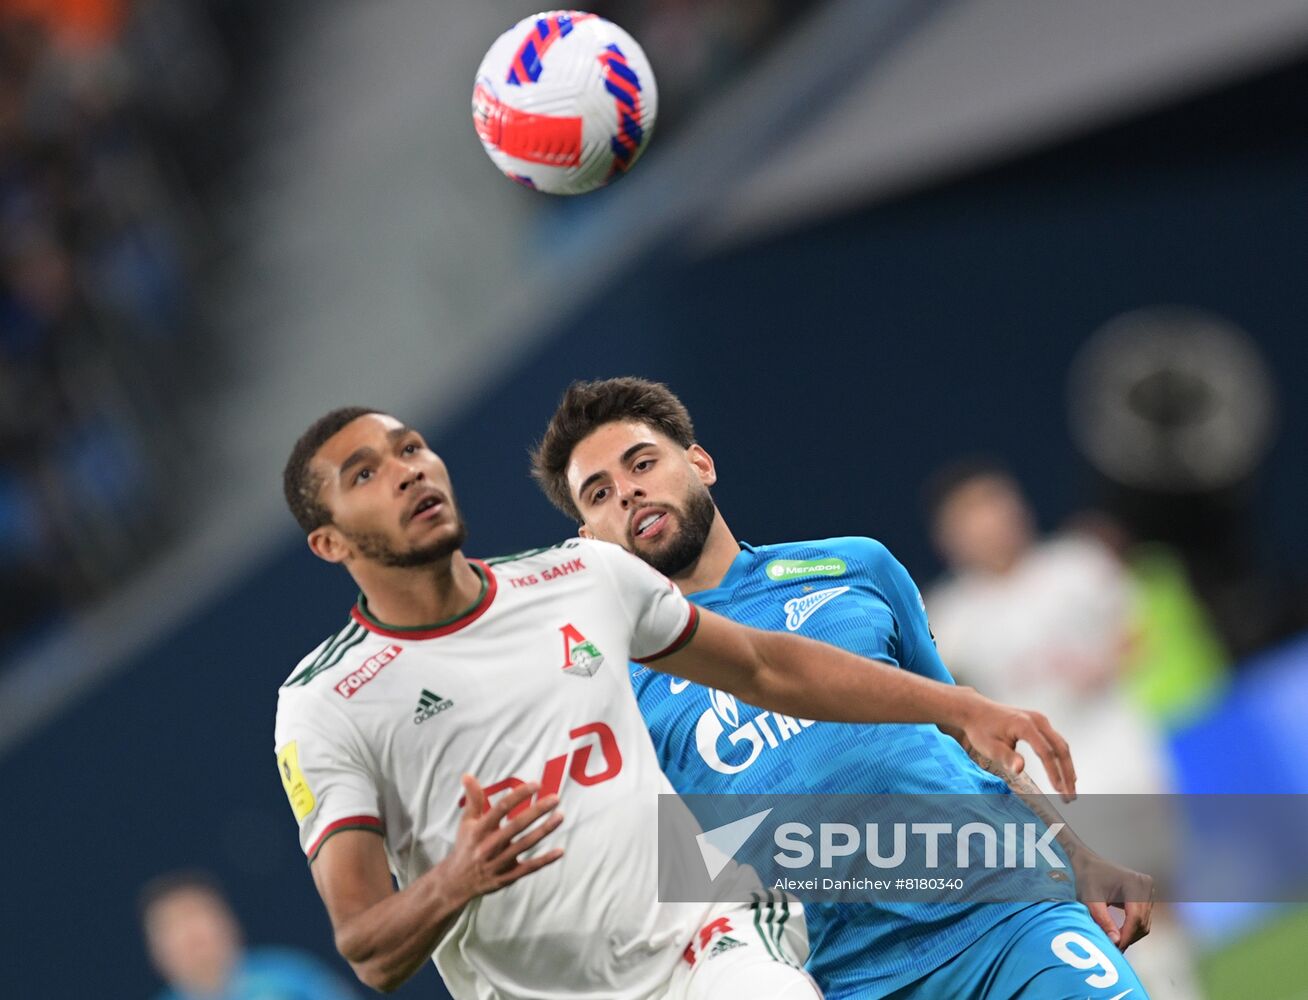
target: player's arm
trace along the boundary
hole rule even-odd
[[[544,797],[510,820],[507,814],[536,794],[535,784],[519,786],[488,809],[483,791],[474,779],[464,777],[467,802],[452,852],[402,891],[396,891],[389,872],[382,839],[370,830],[343,830],[323,842],[310,868],[331,920],[337,948],[364,984],[382,992],[392,992],[416,973],[432,955],[438,943],[470,901],[508,885],[558,859],[563,851],[557,848],[528,859],[521,858],[561,823],[557,796]]]
[[[1091,849],[1077,836],[1061,815],[1052,801],[1028,775],[1014,773],[1001,764],[976,750],[962,734],[952,733],[979,766],[1004,779],[1014,793],[1049,827],[1061,826],[1056,839],[1067,855],[1076,877],[1078,898],[1085,904],[1092,917],[1119,949],[1124,951],[1132,944],[1149,933],[1155,892],[1151,876],[1114,863]],[[1119,929],[1109,910],[1110,905],[1124,910],[1124,921]]]
[[[1077,881],[1078,896],[1101,927],[1121,950],[1148,933],[1151,915],[1153,887],[1151,877],[1114,864],[1088,848],[1067,824],[1052,801],[1028,775],[1014,771],[992,757],[978,751],[963,732],[944,725],[943,730],[955,738],[978,765],[1000,777],[1049,828],[1059,827],[1058,842],[1070,859]],[[872,553],[888,586],[890,602],[904,642],[904,667],[925,676],[947,679],[951,675],[942,660],[926,617],[926,607],[906,569],[879,544]],[[1125,921],[1119,931],[1109,912],[1109,904],[1125,909]]]
[[[973,746],[1020,774],[1025,762],[1015,747],[1023,740],[1036,750],[1060,793],[1074,794],[1075,776],[1067,744],[1042,715],[998,704],[967,688],[930,680],[881,662],[869,660],[829,645],[795,635],[755,630],[701,610],[699,627],[691,639],[674,652],[649,663],[651,667],[733,694],[752,705],[795,716],[852,723],[933,723],[963,734]]]

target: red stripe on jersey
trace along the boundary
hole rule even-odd
[[[309,848],[306,854],[310,864],[315,859],[324,842],[333,835],[348,829],[357,829],[366,830],[380,834],[384,832],[382,821],[378,817],[366,815],[348,817],[335,821],[327,826]]]
[[[636,663],[647,664],[670,655],[680,650],[691,640],[699,625],[699,608],[692,604],[690,608],[690,614],[686,625],[673,642],[667,647],[655,654],[642,658],[633,658]]]

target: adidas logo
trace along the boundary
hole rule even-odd
[[[730,950],[745,946],[745,942],[732,937],[728,935],[723,935],[714,945],[706,957],[710,959]]]
[[[414,724],[421,724],[437,714],[453,706],[453,700],[444,699],[428,690],[423,689],[414,712]]]
[[[850,590],[849,586],[842,586],[814,592],[802,597],[786,601],[783,609],[787,616],[785,626],[789,631],[797,631],[810,616],[828,602]]]

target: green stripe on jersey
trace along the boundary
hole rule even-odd
[[[568,539],[551,545],[527,549],[514,553],[502,556],[486,558],[482,561],[491,566],[507,562],[530,557],[564,546],[573,539]]]
[[[285,682],[284,686],[289,686],[298,682],[329,654],[347,633],[351,632],[355,624],[351,618],[344,627],[326,640],[318,647],[319,651],[311,663],[300,672]]]
[[[751,893],[753,900],[752,908],[754,912],[754,924],[759,937],[770,957],[775,961],[782,961],[775,951],[772,945],[769,932],[764,929],[762,922],[762,909],[760,897],[757,893]],[[771,907],[769,902],[769,912]]]
[[[798,964],[792,956],[786,956],[784,945],[784,926],[789,916],[788,897],[782,892],[778,892],[781,900],[782,913],[776,924],[776,940],[778,951],[782,953],[784,959],[798,968]]]
[[[339,664],[347,652],[367,639],[369,634],[366,629],[360,627],[357,633],[339,645],[332,655],[320,665],[312,670],[305,679],[306,684],[320,674]]]
[[[326,670],[338,664],[348,650],[361,643],[368,635],[367,630],[354,621],[343,630],[315,660],[311,665],[287,682],[285,686],[306,685],[317,676]]]
[[[777,907],[771,890],[767,890],[766,916],[763,912],[763,903],[758,894],[751,894],[755,901],[752,905],[755,927],[769,954],[776,961],[798,968],[799,964],[787,954],[783,942],[784,925],[789,916],[788,900],[783,892],[776,895],[780,900],[781,914],[778,919]]]
[[[310,671],[329,658],[343,641],[353,636],[360,626],[351,617],[346,624],[320,653],[308,669]]]

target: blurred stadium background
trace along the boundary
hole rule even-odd
[[[156,872],[197,864],[219,875],[254,941],[295,945],[337,961],[273,766],[275,690],[299,657],[335,627],[353,594],[345,577],[314,562],[280,503],[279,467],[299,430],[325,409],[352,402],[389,408],[426,428],[452,468],[477,555],[512,552],[571,532],[529,483],[525,454],[570,379],[630,373],[664,380],[683,396],[727,479],[718,496],[749,541],[864,533],[883,539],[924,585],[937,573],[919,495],[934,468],[981,451],[1011,466],[1047,530],[1078,518],[1110,532],[1138,580],[1148,645],[1131,692],[1166,732],[1183,791],[1308,792],[1308,469],[1300,449],[1308,438],[1308,8],[1299,0],[1156,0],[1091,4],[1070,0],[832,0],[811,3],[621,0],[594,5],[640,39],[660,76],[660,124],[644,163],[617,187],[574,201],[552,201],[505,182],[484,158],[468,118],[472,71],[492,37],[535,7],[516,2],[164,0],[2,0],[0,15],[0,785],[5,791],[5,997],[143,997],[155,988],[136,926],[135,891]],[[1308,997],[1308,911],[1230,905],[1185,908],[1210,997]],[[443,996],[430,969],[400,995]]]

